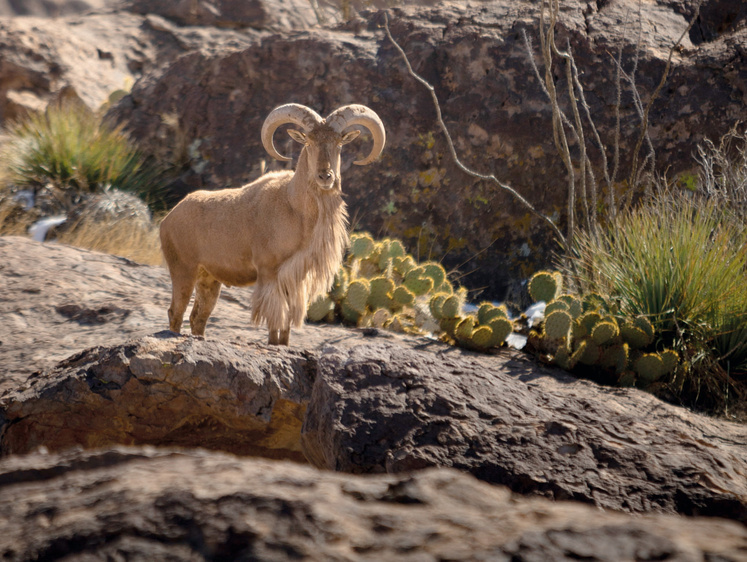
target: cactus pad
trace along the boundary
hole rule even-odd
[[[667,349],[659,353],[660,358],[662,359],[663,365],[663,374],[666,375],[674,372],[677,367],[679,360],[679,356],[677,352],[671,349]]]
[[[568,305],[566,302],[559,300],[555,300],[546,305],[544,313],[545,317],[546,317],[554,311],[559,310],[570,312]]]
[[[664,363],[661,358],[657,353],[648,353],[643,355],[635,361],[634,369],[638,376],[638,380],[644,388],[659,379],[664,373]]]
[[[592,329],[591,336],[594,342],[599,345],[603,345],[609,342],[619,335],[619,329],[617,323],[612,319],[599,321]]]
[[[456,339],[462,341],[467,341],[471,338],[474,328],[475,323],[475,319],[471,316],[467,316],[460,321],[456,326],[455,335]]]
[[[321,296],[309,305],[307,312],[307,317],[310,322],[320,322],[327,319],[330,314],[334,312],[334,302],[330,297],[325,295],[326,296]]]
[[[596,293],[588,293],[583,296],[582,306],[583,308],[583,312],[596,311],[607,311],[607,307],[606,300],[600,295]]]
[[[624,324],[620,329],[620,333],[624,341],[628,343],[632,349],[637,349],[643,348],[652,343],[654,337],[650,336],[641,329],[631,324]]]
[[[429,306],[430,311],[432,315],[435,319],[440,320],[443,316],[442,308],[444,301],[450,296],[445,293],[437,293],[430,299]]]
[[[597,323],[598,323],[602,320],[602,316],[598,312],[593,311],[583,314],[579,319],[579,321],[583,326],[588,334],[593,333],[593,330]]]
[[[562,302],[566,304],[571,315],[575,319],[581,316],[584,312],[582,302],[576,297],[571,295],[562,295],[556,299],[556,302]]]
[[[417,266],[412,256],[408,256],[396,257],[392,260],[394,272],[395,270],[399,275],[403,277],[411,270]]]
[[[585,348],[579,359],[580,362],[586,365],[594,365],[598,363],[601,357],[602,351],[601,347],[595,343],[591,340],[584,340]]]
[[[628,364],[629,356],[629,350],[628,345],[623,343],[623,344],[614,345],[604,350],[600,359],[600,363],[604,368],[612,369],[618,374],[623,372]]]
[[[507,310],[504,305],[497,307],[490,302],[485,301],[479,305],[477,316],[479,324],[484,325],[488,324],[493,320],[500,317],[508,318]]]
[[[368,280],[362,279],[358,279],[350,283],[346,296],[343,303],[360,314],[364,314],[370,291]]]
[[[648,318],[643,316],[639,316],[633,320],[633,325],[641,330],[653,341],[655,333],[654,327]]]
[[[445,317],[440,320],[439,325],[440,329],[447,334],[453,338],[458,324],[461,322],[462,318],[458,317],[447,318]]]
[[[543,301],[548,303],[555,299],[560,293],[562,289],[562,276],[557,272],[540,271],[534,274],[530,279],[528,285],[528,290],[530,295],[535,302]]]
[[[417,273],[420,268],[415,268],[406,276],[404,284],[411,292],[417,296],[424,295],[433,290],[433,280],[428,277],[422,276]]]
[[[386,277],[381,276],[370,280],[370,292],[368,300],[368,304],[374,309],[379,308],[390,308],[390,302],[395,286],[393,281]]]
[[[547,337],[552,340],[559,340],[567,337],[569,333],[573,319],[567,311],[561,310],[557,310],[546,316],[544,328],[544,332]]]
[[[458,295],[451,295],[444,300],[441,309],[443,318],[453,318],[459,316],[461,312],[462,303]]]
[[[423,265],[423,275],[433,280],[433,286],[438,287],[443,284],[446,280],[446,272],[442,265],[438,263],[430,262]]]
[[[368,258],[374,251],[375,243],[372,237],[366,233],[351,235],[351,242],[350,251],[353,256],[360,259]]]
[[[489,324],[496,342],[493,346],[501,345],[513,331],[513,325],[508,318],[499,317],[492,320]]]
[[[409,306],[413,304],[415,300],[415,296],[410,290],[403,286],[400,286],[393,290],[392,296],[393,300],[397,303],[402,306]]]

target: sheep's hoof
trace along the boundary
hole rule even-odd
[[[269,332],[268,345],[289,345],[289,339],[290,329],[287,330],[270,330]]]

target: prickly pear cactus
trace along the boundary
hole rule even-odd
[[[548,303],[556,299],[560,294],[562,290],[562,275],[558,272],[541,271],[534,274],[530,279],[528,283],[528,290],[530,295],[535,302],[542,302]]]
[[[310,303],[307,316],[310,321],[331,321],[336,317],[357,325],[407,332],[417,333],[422,325],[438,326],[443,339],[469,349],[484,351],[503,344],[514,328],[505,306],[496,306],[491,303],[481,303],[478,313],[474,315],[464,313],[466,290],[461,288],[455,291],[442,265],[434,262],[416,263],[412,256],[407,255],[400,241],[388,238],[377,242],[367,233],[351,234],[351,247],[343,266],[336,277],[329,295]]]

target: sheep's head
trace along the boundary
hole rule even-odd
[[[268,115],[262,129],[262,139],[264,147],[270,155],[279,160],[286,161],[291,159],[278,153],[274,145],[273,138],[274,132],[283,124],[292,123],[299,126],[302,130],[288,130],[292,139],[304,145],[305,156],[311,180],[321,189],[327,190],[340,185],[340,156],[342,146],[356,139],[361,131],[353,130],[346,133],[345,129],[357,125],[363,126],[371,132],[373,139],[373,146],[369,155],[353,164],[364,165],[376,159],[382,152],[385,142],[385,132],[382,122],[373,110],[361,105],[348,105],[335,110],[325,119],[309,108],[298,104],[286,104],[275,109]]]

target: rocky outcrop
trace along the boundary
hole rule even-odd
[[[126,10],[143,15],[152,14],[161,16],[183,26],[207,26],[225,28],[284,29],[305,29],[316,26],[319,22],[311,2],[300,0],[285,0],[281,2],[269,0],[214,0],[198,2],[191,0],[125,0],[120,6]],[[319,14],[320,18],[326,10],[321,10]]]
[[[363,103],[375,109],[387,127],[388,143],[381,161],[363,170],[351,165],[356,149],[348,149],[343,166],[343,188],[359,228],[404,237],[410,246],[464,270],[468,287],[486,287],[486,295],[500,299],[512,283],[548,261],[555,246],[548,228],[497,186],[466,176],[451,162],[428,92],[407,73],[397,52],[382,34],[383,13],[367,13],[337,29],[279,34],[262,38],[246,48],[222,52],[195,52],[142,79],[114,113],[145,144],[163,143],[169,132],[156,116],[174,112],[200,154],[184,175],[180,190],[238,185],[257,176],[267,159],[258,137],[263,119],[274,106],[287,102],[305,103],[323,114],[345,103]],[[403,8],[389,11],[391,32],[408,54],[415,69],[434,85],[458,152],[465,164],[509,183],[546,214],[562,222],[566,204],[565,173],[552,141],[550,107],[533,73],[522,35],[525,30],[537,46],[538,2],[528,0],[501,0],[468,6],[444,3],[433,8]],[[651,115],[651,132],[660,163],[672,174],[695,166],[692,157],[697,142],[722,135],[742,116],[747,86],[747,36],[741,5],[714,0],[704,2],[703,19],[674,55],[671,77]],[[653,93],[664,69],[669,49],[687,26],[695,2],[576,1],[564,2],[558,30],[559,45],[572,47],[587,91],[587,100],[608,148],[613,145],[615,87],[612,54],[623,48],[623,67],[630,72],[639,35],[641,39],[636,83],[645,101]],[[622,112],[622,170],[626,170],[639,124],[630,92],[624,93]],[[563,92],[563,66],[555,68]]]
[[[123,11],[101,10],[95,13],[57,18],[31,17],[0,18],[0,124],[19,118],[29,111],[43,110],[49,102],[63,96],[80,100],[93,110],[97,110],[107,103],[111,94],[119,90],[128,90],[138,78],[184,53],[198,48],[206,50],[234,48],[248,45],[255,32],[250,30],[238,31],[228,29],[184,28],[158,15],[138,15]]]
[[[165,268],[142,265],[120,257],[82,250],[55,243],[41,244],[22,237],[0,237],[0,318],[0,394],[19,387],[31,373],[50,369],[73,354],[89,348],[121,345],[128,340],[151,335],[168,327],[167,312],[171,296],[171,281]],[[261,343],[267,340],[267,329],[253,327],[250,310],[251,288],[224,288],[207,328],[208,338],[228,343]],[[292,332],[291,347],[297,351],[320,348],[327,341],[345,337],[355,333],[338,326],[310,326]],[[302,346],[294,342],[296,335],[302,333]]]
[[[289,463],[236,458],[228,455],[131,449],[117,449],[93,453],[84,452],[9,458],[0,463],[0,556],[10,561],[74,558],[80,559],[277,560],[297,559],[327,561],[360,560],[588,560],[614,562],[622,560],[714,560],[738,562],[747,550],[747,528],[737,523],[723,520],[655,515],[633,517],[576,504],[515,497],[504,488],[489,486],[454,470],[440,469],[408,474],[364,477],[335,474]]]
[[[514,492],[582,501],[613,510],[717,515],[747,522],[747,426],[710,419],[664,403],[640,390],[605,388],[537,364],[519,352],[504,349],[494,356],[469,353],[427,338],[312,324],[294,332],[291,348],[264,345],[267,330],[251,328],[248,292],[225,291],[204,339],[161,332],[169,299],[168,277],[162,268],[137,265],[122,259],[51,244],[44,245],[17,238],[0,238],[0,273],[7,282],[0,294],[0,362],[6,370],[0,388],[0,456],[27,453],[41,446],[53,452],[75,446],[90,448],[120,444],[211,448],[237,454],[308,461],[319,468],[355,473],[398,472],[445,466],[464,470],[490,483],[508,485]],[[31,375],[24,368],[48,363],[44,355],[67,357],[54,365]]]
[[[48,372],[34,374],[19,387],[1,398],[3,422],[0,426],[0,449],[4,455],[27,453],[41,447],[54,452],[76,446],[91,448],[105,447],[115,444],[143,444],[224,450],[238,454],[305,461],[300,449],[299,434],[311,386],[307,359],[301,353],[280,349],[271,351],[263,346],[247,349],[236,345],[173,337],[177,334],[166,332],[128,344],[111,348],[96,347],[70,357]]]
[[[516,492],[589,502],[605,508],[637,512],[658,511],[727,516],[747,522],[747,427],[704,418],[664,403],[638,390],[604,388],[539,366],[518,353],[506,352],[492,358],[436,346],[429,350],[379,342],[368,345],[330,345],[318,360],[317,377],[303,427],[302,448],[311,463],[321,468],[354,472],[402,472],[436,466],[456,467],[489,482],[506,485]]]

